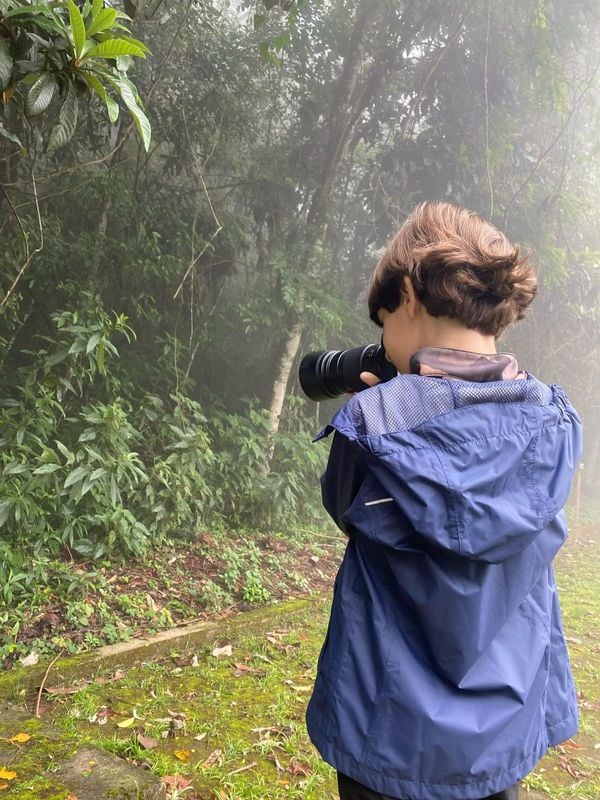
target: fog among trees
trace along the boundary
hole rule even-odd
[[[27,116],[10,91],[10,69],[4,76],[0,123],[0,249],[2,261],[0,519],[6,569],[19,563],[10,543],[28,543],[36,552],[69,550],[96,559],[111,551],[142,554],[150,544],[212,524],[284,529],[319,517],[318,478],[327,449],[310,441],[336,408],[335,401],[317,405],[304,398],[297,381],[298,359],[309,350],[348,347],[379,340],[366,312],[365,287],[379,252],[417,201],[449,199],[482,213],[534,254],[542,287],[528,319],[506,335],[500,347],[517,352],[521,366],[542,380],[563,384],[586,424],[583,491],[593,496],[600,467],[598,328],[600,304],[599,146],[599,13],[596,1],[430,0],[309,0],[277,3],[128,0],[130,37],[148,46],[150,54],[122,64],[140,97],[110,83],[123,110],[117,120],[98,87],[74,83],[79,115],[66,143],[55,133],[71,85],[61,73],[44,114]],[[0,38],[7,31],[0,6]]]

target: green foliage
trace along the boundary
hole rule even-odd
[[[1,398],[0,512],[1,546],[5,558],[0,559],[1,598],[8,605],[28,595],[36,581],[42,586],[47,582],[39,568],[33,571],[27,567],[32,554],[41,568],[44,557],[56,557],[65,551],[98,562],[108,555],[141,556],[152,546],[176,536],[193,538],[202,525],[219,524],[276,525],[299,517],[310,498],[313,502],[317,476],[308,473],[318,465],[315,454],[304,460],[299,431],[282,436],[271,473],[260,479],[267,457],[266,415],[250,405],[245,415],[218,410],[207,416],[199,403],[177,392],[165,400],[151,394],[140,398],[122,381],[118,367],[119,351],[114,341],[120,337],[131,345],[135,338],[125,316],[106,313],[94,295],[84,295],[82,309],[53,313],[54,336],[44,336],[45,349],[25,353],[31,362],[17,370],[18,390]],[[261,602],[264,597],[258,573],[258,554],[246,554],[243,565],[232,551],[225,583],[230,591],[243,577],[243,566],[254,565],[244,578],[248,602]]]
[[[259,604],[267,602],[270,598],[270,592],[264,587],[261,575],[259,569],[251,569],[246,571],[244,578],[244,585],[242,593],[244,600],[250,604]]]
[[[283,526],[308,514],[313,515],[318,507],[316,492],[319,474],[324,465],[324,451],[312,444],[309,427],[298,411],[305,403],[298,398],[291,399],[285,424],[278,433],[275,451],[267,473],[269,449],[268,414],[264,409],[257,408],[255,403],[248,402],[245,413],[229,413],[215,409],[211,415],[210,422],[215,435],[214,451],[218,454],[214,463],[212,504],[215,512],[228,522],[258,528]]]
[[[50,114],[54,99],[59,108],[47,144],[48,149],[52,150],[62,147],[72,139],[77,125],[80,96],[90,93],[99,97],[106,105],[110,122],[116,122],[119,106],[106,88],[110,87],[128,108],[145,148],[149,149],[151,129],[136,88],[126,76],[133,57],[144,58],[151,52],[144,43],[129,36],[129,30],[120,20],[129,20],[128,16],[99,0],[80,2],[47,0],[41,3],[30,3],[23,0],[3,0],[0,4],[0,88],[3,102],[0,106],[1,116],[8,117],[10,103],[16,105],[21,121],[41,136],[41,129],[34,128],[36,117]],[[16,132],[2,124],[0,115],[0,135],[20,145]]]
[[[155,2],[126,2],[135,34],[152,46],[156,65],[121,25],[130,22],[101,0],[37,5],[0,0],[0,15],[18,9],[0,28],[0,90],[3,94],[1,182],[16,211],[0,225],[0,255],[16,276],[22,240],[37,241],[38,223],[30,178],[12,153],[23,124],[55,145],[67,141],[76,122],[80,132],[66,149],[36,151],[35,174],[43,226],[43,248],[32,260],[0,316],[0,354],[3,362],[0,530],[7,549],[0,577],[14,603],[47,580],[42,553],[79,554],[98,562],[108,553],[134,558],[168,537],[192,537],[200,529],[303,527],[319,513],[318,479],[327,449],[310,441],[335,408],[301,401],[293,366],[277,437],[271,440],[266,414],[282,354],[294,320],[303,322],[301,352],[377,340],[365,309],[365,287],[381,248],[413,205],[422,199],[447,198],[482,212],[537,254],[542,290],[530,318],[509,339],[526,369],[546,380],[564,382],[586,421],[597,416],[598,235],[595,214],[598,181],[597,110],[589,102],[598,80],[584,65],[594,46],[595,24],[589,0],[561,3],[422,4],[247,1],[250,17],[233,4]],[[126,75],[134,57],[141,95],[152,94],[155,131],[152,151],[141,155],[112,123],[124,103],[147,139],[137,93]],[[221,591],[241,592],[249,565],[229,556]],[[584,490],[600,469],[598,438],[588,423]],[[101,98],[82,114],[85,92]]]

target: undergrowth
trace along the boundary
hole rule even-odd
[[[215,403],[206,408],[184,391],[172,392],[163,384],[154,394],[133,385],[120,361],[120,341],[130,345],[136,337],[124,315],[108,314],[96,296],[86,293],[79,308],[52,314],[53,335],[42,337],[40,350],[22,352],[22,360],[0,392],[0,618],[4,635],[0,653],[17,639],[21,609],[42,608],[51,602],[85,603],[89,590],[104,592],[103,573],[108,562],[125,564],[143,558],[165,546],[194,543],[202,531],[278,531],[308,519],[319,520],[318,480],[327,449],[311,445],[312,424],[306,422],[297,403],[289,403],[270,465],[267,413],[249,401],[243,412],[234,413]],[[247,604],[268,601],[270,594],[255,563],[238,564],[230,552],[222,582],[204,583],[204,606],[216,610],[241,591]],[[71,609],[70,615],[85,628],[86,608],[80,605]],[[114,623],[105,614],[105,638],[119,638],[124,631],[110,629]]]

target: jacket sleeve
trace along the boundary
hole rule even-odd
[[[333,438],[326,470],[321,479],[322,497],[323,505],[340,529],[350,536],[353,529],[342,521],[342,516],[351,505],[362,485],[367,473],[363,451],[357,443],[349,439],[337,430]]]

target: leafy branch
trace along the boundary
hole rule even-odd
[[[25,0],[0,0],[0,135],[23,147],[16,132],[6,125],[9,106],[17,106],[19,118],[32,127],[58,104],[58,113],[47,144],[49,150],[64,146],[70,141],[76,129],[80,97],[88,93],[99,97],[106,107],[109,120],[114,123],[119,115],[119,107],[114,95],[122,101],[128,110],[146,150],[150,146],[151,128],[136,87],[126,75],[135,58],[145,58],[150,52],[144,43],[130,36],[130,31],[121,21],[131,19],[128,15],[106,4],[105,0],[87,0],[76,3],[72,0],[47,0],[38,3]]]

